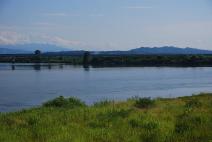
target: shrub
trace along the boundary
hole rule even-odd
[[[145,123],[144,122],[143,126],[145,129],[150,131],[158,128],[159,126],[159,124],[157,122],[153,121],[149,121]]]
[[[129,115],[131,111],[130,109],[122,109],[118,110],[119,109],[115,110],[109,110],[103,113],[101,113],[97,115],[97,119],[100,121],[105,122],[116,120],[120,118],[123,119],[121,118],[126,118],[128,115],[129,117]]]
[[[175,132],[181,134],[185,133],[187,132],[192,133],[192,131],[197,130],[201,127],[202,123],[203,125],[205,121],[203,117],[199,116],[195,116],[190,113],[185,113],[184,111],[184,113],[178,116],[176,121],[175,128]]]
[[[177,122],[175,126],[175,132],[178,133],[182,134],[186,132],[187,131],[191,130],[191,126],[188,122],[184,121],[179,121],[181,122]]]
[[[153,120],[146,120],[148,121],[144,121],[142,125],[142,128],[144,128],[144,132],[141,135],[141,140],[144,142],[160,142],[164,141],[164,133],[160,130],[159,123]]]
[[[140,121],[136,119],[130,119],[132,120],[128,120],[130,121],[128,122],[131,127],[134,128],[138,128],[142,126],[141,123],[142,125],[141,121]]]
[[[96,102],[95,101],[94,106],[97,107],[101,107],[109,105],[113,103],[113,101],[107,100],[102,100],[104,101]]]
[[[150,107],[154,106],[155,102],[155,101],[150,98],[138,98],[135,103],[135,106],[139,108],[150,108]]]
[[[191,108],[198,107],[196,108],[201,107],[202,103],[197,99],[191,99],[187,101],[185,105],[186,108]]]
[[[78,99],[73,97],[67,98],[63,98],[65,97],[62,96],[58,97],[43,104],[43,106],[48,107],[59,107],[63,108],[63,107],[67,108],[71,108],[80,107],[86,106],[85,103]]]

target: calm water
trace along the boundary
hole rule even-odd
[[[146,67],[98,68],[85,69],[79,66],[74,66],[58,64],[40,64],[42,65],[34,64],[0,64],[0,111],[4,112],[7,111],[13,111],[39,105],[48,100],[61,95],[66,96],[75,96],[90,104],[97,101],[105,99],[109,99],[122,100],[134,96],[149,97],[171,97],[189,95],[201,92],[212,92],[212,68],[208,67],[186,68],[153,67]]]

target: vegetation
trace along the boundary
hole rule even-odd
[[[90,63],[90,54],[87,50],[83,55],[83,64],[84,66],[88,66]]]
[[[44,63],[67,63],[75,65],[86,65],[86,66],[90,65],[95,67],[99,67],[110,66],[108,67],[117,66],[212,66],[212,55],[118,55],[114,56],[110,55],[92,55],[88,52],[83,53],[85,54],[73,56],[69,55],[57,55],[39,54],[13,55],[0,55],[0,62],[27,63],[35,63],[39,61],[39,62]]]
[[[39,50],[35,50],[34,53],[36,55],[41,55],[41,51]]]
[[[212,66],[212,55],[133,55],[129,55],[127,56],[95,56],[92,58],[91,65],[98,67],[98,66],[102,67],[100,66]]]
[[[19,112],[3,113],[0,114],[0,141],[5,142],[87,142],[209,142],[212,138],[212,94],[201,94],[196,96],[182,97],[174,99],[157,99],[153,100],[146,98],[137,98],[130,99],[124,102],[104,101],[91,106],[87,106],[82,102],[75,98],[69,98],[59,97],[44,104],[40,107],[27,110],[23,110]]]
[[[155,101],[153,100],[150,99],[152,98],[138,98],[137,100],[136,98],[135,106],[139,108],[149,108],[153,106]]]
[[[38,55],[34,54],[36,55],[11,55],[3,56],[5,55],[0,56],[0,62],[5,63],[37,63],[38,61],[41,63],[66,63],[76,65],[81,65],[83,61],[83,58],[80,56],[58,56],[56,55],[52,56],[42,55],[42,54],[38,56]],[[38,59],[39,56],[39,60]]]
[[[67,99],[62,96],[59,97],[54,99],[47,102],[42,105],[45,107],[59,107],[68,108],[72,108],[86,106],[85,103],[80,100],[76,98],[69,98]]]

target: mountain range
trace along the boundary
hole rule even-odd
[[[208,50],[205,50],[193,48],[185,47],[187,48],[180,48],[172,46],[165,46],[163,47],[152,47],[154,48],[146,47],[142,47],[130,50],[129,51],[135,54],[212,54],[212,51]]]
[[[99,54],[108,55],[128,55],[133,54],[131,55],[145,54],[149,55],[150,54],[212,54],[212,52],[211,50],[207,50],[192,48],[186,47],[188,48],[180,48],[172,46],[164,46],[162,47],[142,47],[133,49],[126,51],[91,51],[91,54],[95,54],[95,55]],[[34,53],[35,50],[41,50],[42,52],[43,53],[48,54],[52,54],[68,55],[72,55],[83,54],[84,52],[83,50],[75,51],[77,50],[72,50],[68,48],[60,47],[55,45],[47,44],[23,44],[21,45],[0,45],[0,54],[29,54]]]

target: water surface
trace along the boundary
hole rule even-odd
[[[150,97],[172,97],[189,95],[201,92],[212,92],[212,67],[206,67],[185,68],[161,67],[140,67],[94,68],[85,69],[80,66],[75,66],[59,64],[12,64],[0,63],[0,112],[20,110],[22,108],[26,108],[41,105],[43,102],[61,95],[66,96],[75,96],[90,104],[97,101],[105,99],[123,100],[133,96]]]

